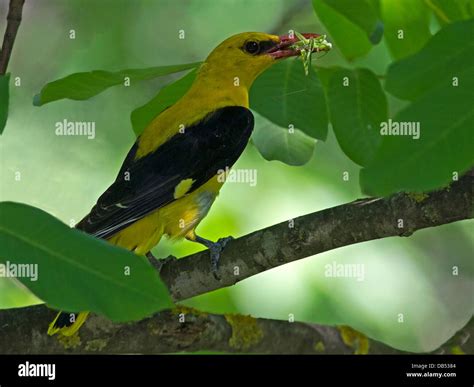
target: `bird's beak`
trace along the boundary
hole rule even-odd
[[[298,36],[282,35],[278,38],[280,38],[280,42],[268,50],[267,53],[275,59],[280,59],[294,56],[298,56],[300,54],[300,50],[295,48],[291,48],[290,46],[299,41]],[[300,35],[302,35],[307,39],[320,37],[320,34],[310,33],[304,33]]]

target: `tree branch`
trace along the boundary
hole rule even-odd
[[[21,22],[22,16],[22,11],[25,0],[10,0],[9,11],[7,17],[7,25],[4,36],[2,47],[0,54],[0,75],[4,75],[6,72],[13,47],[17,32],[19,28]]]
[[[80,334],[69,338],[50,337],[45,334],[49,322],[54,318],[55,312],[42,305],[32,307],[4,310],[0,312],[0,354],[23,354],[100,353],[127,354],[132,353],[151,354],[181,352],[207,351],[239,353],[316,354],[348,354],[352,353],[365,354],[401,354],[405,353],[373,340],[347,327],[333,327],[305,323],[253,318],[248,316],[207,314],[188,308],[178,308],[174,310],[161,312],[150,318],[134,323],[119,324],[113,323],[100,316],[92,315],[81,329]],[[474,317],[467,325],[433,353],[473,353]]]
[[[368,338],[348,327],[333,327],[303,323],[251,318],[247,316],[207,314],[182,307],[161,313],[136,323],[116,324],[93,314],[81,329],[80,336],[58,340],[46,335],[47,326],[56,313],[43,306],[0,311],[0,353],[64,353],[66,348],[73,353],[158,353],[201,350],[233,352],[278,353],[405,353]],[[398,194],[382,199],[364,199],[300,217],[291,222],[284,222],[242,237],[230,243],[221,258],[220,281],[215,280],[210,270],[208,250],[178,260],[170,259],[157,266],[174,299],[178,301],[230,285],[263,271],[312,255],[340,247],[390,236],[408,236],[421,229],[473,218],[473,204],[472,189],[474,181],[474,173],[470,172],[449,187],[426,195]],[[474,319],[468,325],[440,348],[436,353],[473,353]],[[402,219],[404,227],[399,227]]]
[[[179,259],[168,259],[161,267],[160,274],[175,301],[182,300],[234,284],[242,280],[262,272],[296,260],[341,247],[372,240],[394,236],[409,236],[418,230],[467,219],[474,218],[472,187],[474,183],[474,173],[471,171],[446,188],[429,194],[396,194],[386,198],[357,200],[353,202],[299,217],[290,222],[283,222],[236,239],[228,244],[220,259],[220,282],[211,275],[209,255],[207,250]],[[404,223],[400,229],[400,219]]]

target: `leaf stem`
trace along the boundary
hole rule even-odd
[[[425,4],[444,22],[449,24],[451,21],[443,11],[430,0],[425,0]]]

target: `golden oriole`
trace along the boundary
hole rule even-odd
[[[183,238],[203,244],[210,249],[212,269],[216,273],[219,255],[229,238],[223,238],[215,242],[197,236],[195,230],[200,221],[206,216],[223,183],[223,179],[219,178],[218,171],[225,171],[233,165],[246,147],[254,126],[254,119],[249,107],[249,90],[256,77],[279,59],[300,55],[299,49],[290,46],[297,42],[297,37],[271,35],[263,33],[249,32],[235,35],[225,40],[213,50],[199,69],[196,79],[186,94],[176,103],[159,114],[137,139],[127,155],[115,181],[100,197],[88,215],[77,224],[75,228],[141,255],[150,254],[150,250],[166,235],[171,238]],[[49,328],[48,334],[60,333],[67,336],[76,332],[86,319],[88,311],[77,314],[60,312]],[[318,34],[302,34],[306,38],[318,37]]]

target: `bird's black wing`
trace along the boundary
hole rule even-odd
[[[135,161],[138,140],[129,152],[115,181],[100,197],[91,211],[76,227],[97,237],[108,238],[153,211],[173,201],[175,188],[183,179],[193,179],[193,183],[188,193],[193,191],[213,177],[217,172],[233,165],[242,153],[253,130],[254,120],[251,110],[238,106],[219,108],[196,124],[186,128],[184,132],[176,134],[153,152]]]

